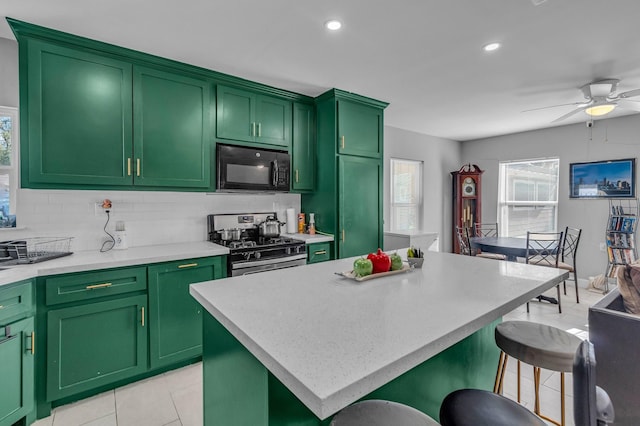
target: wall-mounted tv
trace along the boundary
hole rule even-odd
[[[603,198],[635,198],[635,158],[625,159],[570,164],[570,198],[590,198],[594,199]]]

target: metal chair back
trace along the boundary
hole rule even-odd
[[[541,233],[527,232],[527,238],[526,263],[542,266],[554,267],[558,268],[558,261],[562,250],[563,232]]]
[[[571,228],[567,226],[564,233],[564,240],[563,244],[562,249],[561,261],[565,263],[571,263],[575,270],[576,259],[576,255],[579,242],[582,230],[581,229]]]
[[[498,227],[498,223],[475,223],[474,225],[475,237],[499,237]]]
[[[460,226],[456,226],[456,233],[460,249],[460,254],[472,256],[471,248],[469,243],[468,228]]]
[[[573,365],[573,380],[574,420],[576,425],[595,426],[613,424],[615,415],[614,410],[611,400],[606,391],[596,385],[596,363],[594,347],[590,341],[584,340],[579,346],[576,352]]]

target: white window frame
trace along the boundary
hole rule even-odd
[[[423,173],[424,163],[423,161],[398,158],[391,158],[390,163],[390,230],[395,231],[420,230],[422,229],[423,211],[423,201],[424,197],[423,190]],[[398,203],[394,202],[395,175],[394,171],[396,162],[401,163],[413,163],[418,165],[418,175],[415,179],[416,188],[415,189],[418,194],[417,202],[413,203]],[[397,207],[409,207],[415,209],[417,220],[416,227],[414,228],[399,227],[398,220],[395,213]]]
[[[510,223],[509,208],[520,210],[533,210],[546,207],[553,207],[554,211],[552,229],[545,229],[544,232],[553,232],[557,230],[558,210],[559,172],[559,158],[555,157],[548,158],[532,159],[524,160],[502,161],[499,164],[499,190],[497,210],[497,215],[500,226],[500,235],[505,236],[514,236],[509,233]],[[555,188],[555,201],[551,200],[541,201],[537,200],[539,186],[540,182],[521,180],[519,181],[533,184],[534,200],[524,201],[506,200],[507,194],[506,168],[510,165],[542,162],[544,161],[555,161],[558,166],[558,173],[556,177]],[[513,182],[514,186],[518,180],[514,178]],[[551,193],[551,188],[546,192]]]
[[[15,215],[17,208],[17,189],[19,185],[18,166],[19,156],[18,158],[19,144],[19,118],[18,109],[14,107],[10,107],[0,106],[0,115],[5,116],[10,116],[12,121],[11,144],[11,166],[0,165],[0,173],[9,175],[10,187],[9,191],[10,207],[9,213]]]

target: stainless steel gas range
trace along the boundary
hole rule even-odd
[[[269,237],[260,235],[260,225],[264,222],[278,218],[274,212],[268,213],[230,214],[207,215],[209,241],[229,248],[230,252],[227,263],[228,276],[236,276],[303,265],[306,264],[306,245],[303,241],[270,233]]]

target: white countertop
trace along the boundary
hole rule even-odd
[[[190,288],[191,294],[318,417],[324,419],[507,313],[568,277],[567,271],[510,262],[497,261],[447,253],[425,252],[425,261],[422,269],[359,283],[333,273],[351,270],[354,258],[326,262],[256,274],[194,284]]]
[[[305,241],[307,245],[308,244],[323,242],[329,242],[334,241],[334,237],[330,235],[318,234],[313,235],[300,233],[290,234],[285,233],[280,235],[296,239]]]
[[[388,231],[384,231],[384,235],[401,236],[428,236],[437,237],[440,235],[436,232],[432,232],[415,230],[392,230]]]
[[[112,250],[102,253],[97,250],[76,252],[71,255],[34,264],[9,266],[4,270],[0,270],[0,286],[35,277],[108,268],[122,267],[161,262],[193,258],[215,256],[228,254],[230,249],[207,241],[198,242],[134,247],[123,250]]]

